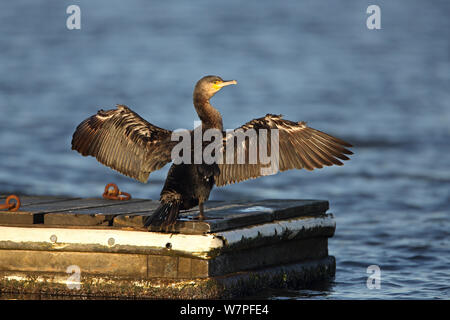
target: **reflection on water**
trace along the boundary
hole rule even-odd
[[[308,125],[353,142],[355,155],[344,166],[309,172],[288,172],[214,190],[211,196],[213,200],[279,198],[328,199],[337,221],[336,235],[330,242],[330,253],[337,258],[337,276],[328,289],[276,293],[277,298],[449,298],[450,168],[450,69],[448,1],[378,1],[382,11],[382,30],[370,31],[365,26],[367,1],[320,1],[244,2],[236,0],[213,2],[204,0],[193,3],[174,1],[164,3],[81,0],[77,2],[82,9],[82,30],[70,31],[65,28],[66,2],[31,3],[27,1],[2,2],[0,9],[0,191],[34,194],[54,194],[81,197],[100,195],[106,183],[114,182],[135,197],[157,199],[168,168],[152,174],[147,185],[140,184],[70,150],[71,135],[78,123],[101,108],[110,108],[119,103],[126,104],[153,124],[170,129],[192,128],[196,115],[190,100],[194,83],[206,73],[239,80],[239,85],[224,90],[214,97],[213,103],[223,114],[225,128],[233,128],[267,113],[282,113],[287,119],[308,121]],[[368,290],[366,268],[373,264],[381,266],[381,290]]]

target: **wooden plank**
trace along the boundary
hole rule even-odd
[[[159,201],[153,201],[148,207],[143,210],[137,210],[133,212],[126,213],[120,214],[114,217],[114,221],[113,225],[117,227],[129,227],[141,229],[144,228],[144,218],[152,214],[155,209],[159,206]],[[194,216],[198,214],[198,210],[193,209],[189,210],[180,212],[180,219],[176,231],[179,231],[180,228],[188,230],[192,229],[196,230],[195,234],[207,232],[209,229],[205,223],[193,219]],[[208,210],[222,207],[227,206],[225,202],[221,201],[211,201],[205,204],[205,208]]]
[[[114,217],[113,222],[113,226],[118,227],[144,228],[144,220],[146,216],[151,215],[154,211],[159,205],[159,201],[151,201],[153,202],[144,203],[145,207],[138,208],[134,211],[120,213]]]
[[[25,195],[23,196],[19,196],[20,201],[21,203],[21,207],[42,203],[48,203],[62,201],[73,199],[81,199],[79,198],[75,198],[60,196],[29,196]],[[0,202],[4,202],[5,200],[9,195],[4,195],[0,196]]]
[[[47,226],[108,226],[112,225],[113,215],[95,214],[89,214],[67,213],[49,213],[44,215],[43,214],[44,219],[43,223]]]
[[[82,198],[65,198],[57,199],[50,197],[42,197],[42,199],[37,199],[40,197],[25,197],[24,200],[26,204],[22,209],[17,212],[12,212],[4,211],[0,212],[0,224],[8,225],[13,224],[37,224],[45,222],[44,216],[47,214],[62,213],[69,211],[73,213],[78,213],[75,211],[90,208],[96,208],[112,206],[123,204],[123,201],[111,200],[96,198],[80,199]],[[96,216],[80,215],[75,216],[67,216],[67,221],[65,224],[73,223],[73,225],[93,225],[104,224],[108,225],[110,220],[111,220],[109,216],[101,215]],[[140,200],[132,199],[127,201],[128,203],[141,202],[146,200]]]
[[[77,198],[25,196],[23,210],[15,213],[7,212],[0,213],[0,224],[34,224],[43,223],[47,225],[74,226],[110,226],[140,229],[144,228],[144,221],[145,217],[152,214],[159,204],[158,201],[139,199],[132,199],[128,201],[120,201],[95,198],[81,199]],[[178,221],[169,231],[190,234],[198,234],[215,232],[278,220],[282,220],[302,216],[317,216],[325,213],[329,206],[327,201],[313,200],[266,200],[252,202],[240,201],[230,202],[210,201],[205,204],[207,221],[200,221],[196,219],[198,212],[197,208],[181,213]],[[150,231],[159,231],[159,228],[150,227]]]
[[[65,201],[32,205],[27,207],[27,211],[38,213],[54,213],[72,211],[80,210],[90,208],[110,206],[121,204],[123,203],[123,201],[102,199],[98,198],[86,198],[84,199],[73,199]],[[127,201],[129,202],[144,201],[140,200],[132,199]]]
[[[246,250],[234,250],[220,255],[213,259],[209,260],[208,276],[218,276],[247,270],[263,268],[272,266],[317,259],[328,257],[328,242],[327,238],[311,238],[309,239],[303,239],[279,242],[268,246],[253,247]]]
[[[223,276],[211,277],[204,279],[199,279],[194,275],[180,279],[160,278],[151,278],[144,280],[138,277],[101,275],[82,273],[80,279],[80,289],[76,290],[67,286],[69,273],[44,272],[0,271],[0,280],[2,284],[0,291],[3,298],[18,298],[15,294],[10,295],[10,292],[16,292],[36,294],[42,294],[44,298],[49,297],[64,299],[83,299],[97,297],[104,299],[108,297],[112,298],[149,299],[178,299],[182,300],[197,299],[241,299],[245,296],[258,296],[261,291],[280,287],[292,290],[299,290],[312,283],[316,282],[330,281],[335,274],[336,263],[333,255],[322,259],[239,272]],[[183,272],[178,271],[179,276],[186,274],[183,268]]]
[[[198,215],[198,210],[192,210],[181,214],[179,219],[175,225],[167,231],[189,234],[194,234],[209,233],[237,228],[264,223],[276,220],[283,220],[296,217],[309,216],[316,217],[325,214],[329,207],[328,201],[314,200],[262,200],[264,201],[246,202],[234,202],[230,203],[220,202],[205,203],[206,208],[205,213],[207,220],[203,221],[199,221],[194,218]],[[143,227],[143,219],[145,215],[137,213],[133,215],[114,217],[114,225],[122,227]],[[149,231],[159,231],[159,228],[154,227],[150,227]],[[146,215],[152,214],[148,212]]]
[[[243,208],[247,207],[249,203],[230,203],[215,201],[205,203],[205,210],[208,220],[202,221],[197,220],[198,210],[192,210],[181,212],[180,217],[175,225],[168,231],[189,234],[200,234],[210,232],[217,230],[223,230],[227,227],[233,227],[244,226],[255,222],[262,223],[267,221],[271,221],[270,215],[266,212],[245,212],[234,215],[230,215],[228,211],[232,209]],[[155,206],[144,212],[137,212],[130,214],[119,215],[115,217],[113,225],[117,227],[124,227],[143,228],[145,217],[152,214],[154,209],[160,204],[156,201],[152,204]],[[150,227],[150,231],[159,231],[160,228]]]
[[[135,279],[152,278],[188,279],[205,278],[212,276],[219,276],[252,269],[303,261],[320,259],[327,256],[327,238],[313,238],[299,240],[287,241],[273,245],[235,251],[220,255],[212,259],[199,259],[174,255],[166,255],[94,252],[55,251],[18,250],[14,249],[5,250],[0,249],[0,268],[1,272],[8,271],[37,272],[65,273],[68,266],[75,265],[79,267],[82,274],[124,276],[131,277]]]
[[[43,221],[42,223],[32,224],[15,223],[1,224],[0,222],[0,227],[4,226],[5,227],[17,227],[35,229],[45,229],[50,227],[53,228],[76,229],[81,230],[87,229],[102,230],[120,230],[131,231],[129,230],[136,231],[148,231],[147,228],[142,228],[120,227],[116,227],[108,225],[66,225],[68,224],[60,225],[45,225]]]
[[[147,258],[148,258],[147,263],[148,267],[147,272],[147,276],[150,278],[173,278],[171,279],[177,278],[178,274],[178,256],[153,255],[148,255]]]
[[[65,274],[68,266],[75,265],[79,267],[81,272],[81,277],[84,274],[99,274],[103,275],[133,277],[137,279],[147,277],[147,255],[131,254],[103,253],[91,252],[65,252],[43,251],[21,250],[0,250],[0,271],[44,272],[61,273]]]
[[[34,205],[54,203],[63,202],[69,200],[73,200],[74,198],[63,197],[45,196],[20,196],[21,206],[17,212],[4,211],[0,211],[0,224],[4,224],[8,225],[13,224],[36,224],[43,223],[43,215],[35,212],[29,211],[29,207]]]
[[[21,211],[14,212],[6,211],[0,211],[0,225],[8,225],[15,224],[19,225],[36,224],[43,223],[43,216],[39,214],[34,214],[33,212]]]
[[[255,224],[259,224],[272,221],[272,215],[268,212],[242,212],[234,214],[230,209],[224,209],[220,210],[217,210],[205,212],[207,220],[202,221],[196,220],[197,212],[190,216],[180,218],[174,226],[168,231],[189,234],[195,234],[208,233],[225,230],[233,228],[237,228]],[[157,231],[157,228],[152,227],[148,230]]]
[[[21,208],[33,205],[51,203],[70,200],[81,199],[79,198],[75,198],[59,196],[20,196]],[[25,209],[22,211],[26,211]]]
[[[324,200],[264,200],[255,204],[258,205],[263,205],[268,204],[275,209],[273,215],[274,220],[282,220],[291,218],[295,217],[308,216],[316,216],[323,215],[329,208],[329,202]]]
[[[128,201],[120,201],[113,205],[98,207],[93,207],[85,209],[73,209],[57,213],[49,213],[44,215],[44,225],[76,226],[113,225],[112,221],[115,216],[121,214],[132,214],[140,211],[144,212],[152,211],[160,204],[156,201],[146,200],[138,199],[140,200]]]
[[[91,226],[80,228],[69,227],[65,228],[49,227],[49,226],[37,228],[33,227],[22,227],[0,226],[0,249],[23,250],[53,251],[102,252],[140,254],[155,254],[191,256],[206,259],[218,249],[223,247],[223,241],[211,234],[203,235],[191,235],[147,232],[96,227]]]

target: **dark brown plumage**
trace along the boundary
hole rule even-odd
[[[270,151],[271,133],[270,129],[278,129],[279,135],[279,171],[285,171],[291,169],[303,169],[311,170],[325,166],[338,165],[343,165],[343,163],[337,159],[346,160],[350,160],[346,155],[353,154],[345,147],[352,147],[349,143],[307,126],[305,122],[295,122],[282,119],[281,115],[268,114],[264,117],[253,120],[234,130],[243,130],[244,134],[248,129],[255,129],[257,133],[262,129],[266,129],[268,134],[267,136],[268,148]],[[215,180],[215,185],[220,186],[255,178],[262,176],[262,168],[268,168],[271,166],[262,164],[259,161],[255,164],[248,163],[249,142],[247,139],[244,148],[245,156],[248,164],[237,164],[237,149],[234,147],[234,164],[219,164],[220,174]],[[229,136],[224,138],[224,145],[226,145],[226,141],[233,137]]]
[[[147,219],[146,223],[166,228],[175,223],[180,210],[187,209],[199,205],[200,213],[199,218],[204,219],[203,203],[208,200],[210,192],[214,185],[221,186],[291,169],[304,169],[311,170],[325,166],[342,165],[341,160],[349,160],[347,156],[353,153],[346,148],[351,147],[349,143],[307,126],[305,122],[296,122],[285,120],[280,116],[269,114],[264,117],[253,120],[236,129],[232,133],[223,131],[222,115],[209,103],[210,98],[223,87],[237,82],[225,81],[216,76],[206,76],[196,83],[193,96],[194,106],[202,122],[202,130],[215,129],[222,133],[221,151],[225,154],[229,153],[234,162],[230,163],[172,164],[162,191],[159,208]],[[90,155],[96,157],[99,162],[135,179],[145,183],[150,173],[161,168],[171,161],[171,150],[179,141],[171,141],[172,131],[160,128],[149,123],[127,107],[119,104],[115,110],[101,111],[80,123],[73,136],[72,147],[84,156]],[[230,147],[231,138],[237,144],[236,133],[251,133],[250,129],[255,130],[258,140],[263,138],[261,131],[267,132],[267,156],[275,156],[278,165],[274,168],[264,162],[260,152],[256,158],[251,159],[250,152],[255,146],[250,137],[245,137],[241,142],[242,150]],[[278,131],[278,153],[271,154],[272,147],[271,142],[276,136]],[[238,162],[244,158],[244,163]]]
[[[166,130],[155,126],[149,123],[127,107],[119,104],[116,109],[106,111],[101,110],[96,114],[80,123],[73,135],[72,144],[72,149],[76,150],[84,156],[90,155],[96,157],[99,162],[114,169],[123,174],[146,183],[149,175],[153,171],[158,170],[171,161],[171,146],[176,145],[171,140],[172,131]]]

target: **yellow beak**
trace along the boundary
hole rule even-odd
[[[237,81],[235,80],[229,80],[227,81],[223,81],[223,82],[218,84],[219,87],[222,87],[230,85],[236,85],[237,83]]]
[[[229,85],[233,85],[237,84],[237,81],[235,80],[231,80],[227,81],[224,81],[220,83],[216,84],[214,84],[215,89],[217,90],[221,89],[221,88]]]

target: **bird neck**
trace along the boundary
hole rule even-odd
[[[207,129],[212,128],[223,130],[223,126],[222,117],[219,111],[212,106],[209,101],[209,98],[198,94],[194,94],[193,102],[198,115],[202,123],[203,128]]]

